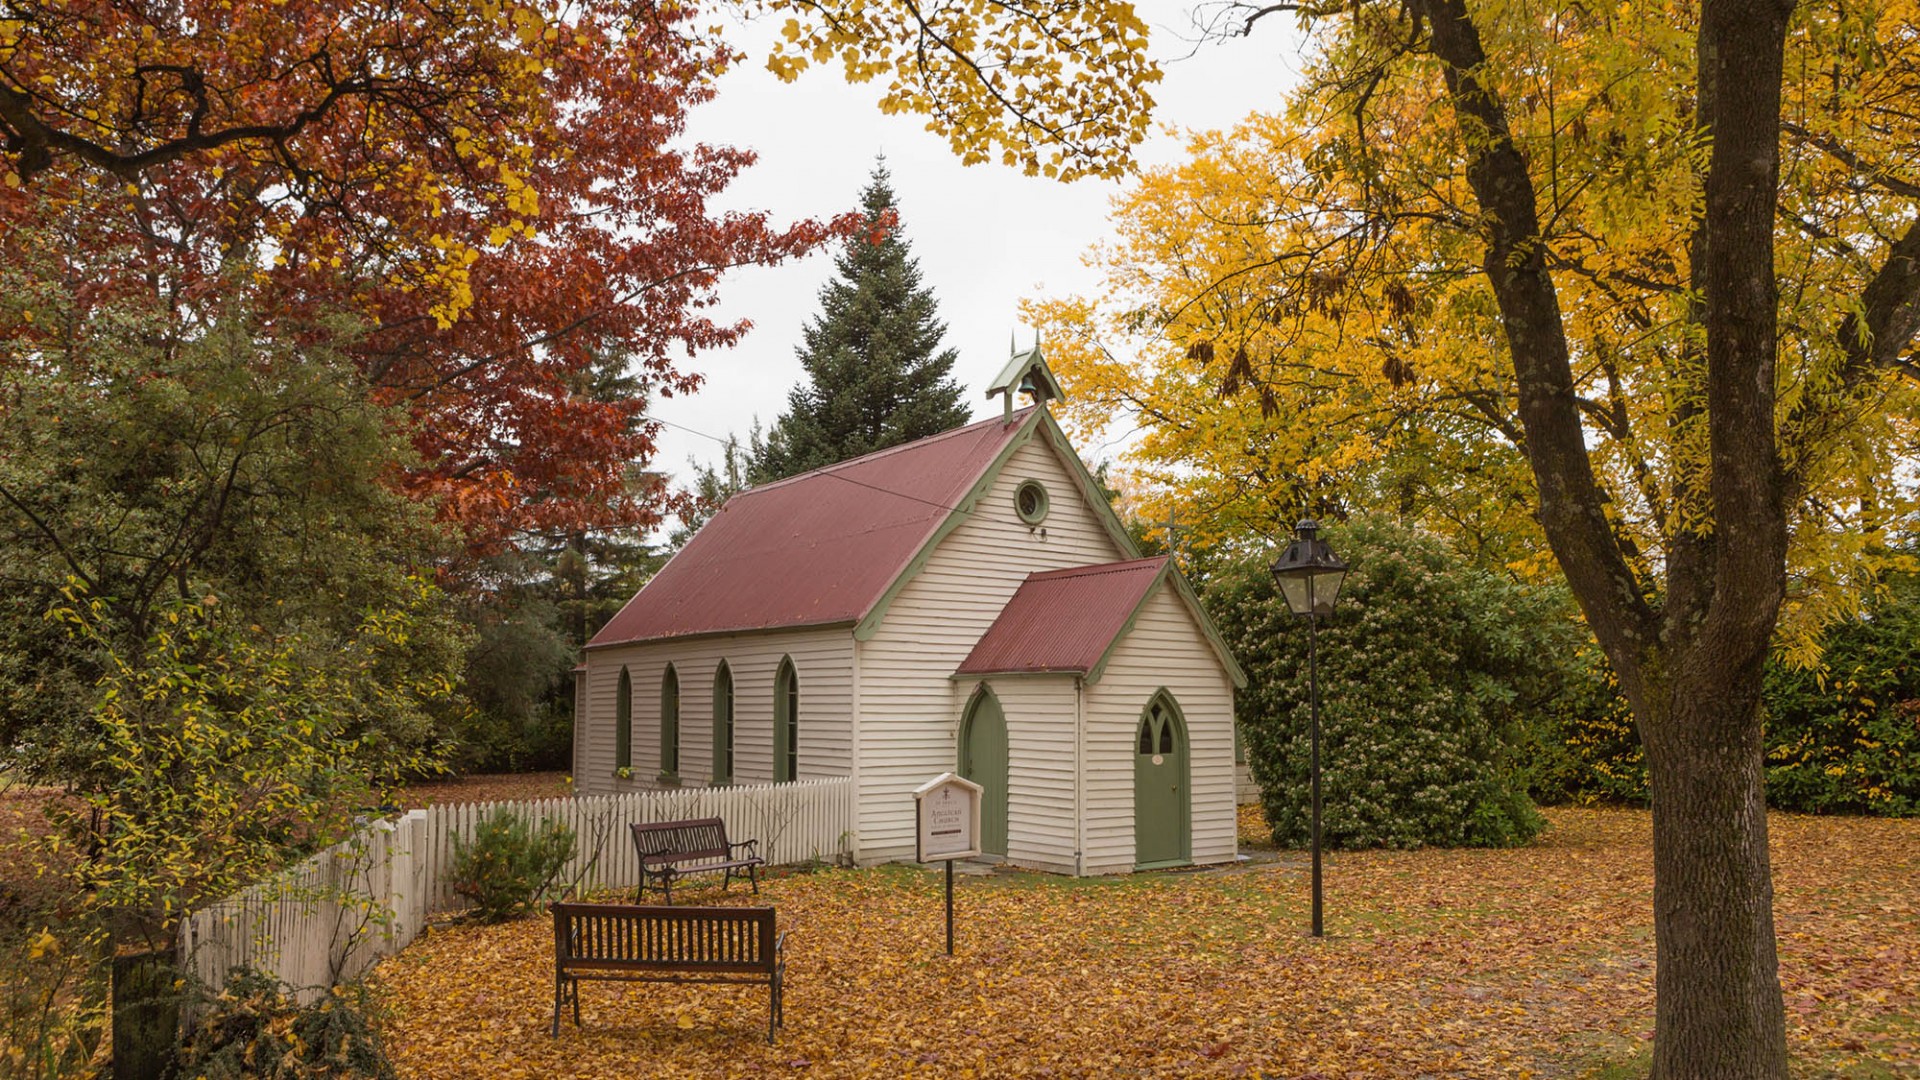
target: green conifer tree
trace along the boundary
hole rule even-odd
[[[961,403],[962,388],[950,377],[957,350],[940,347],[946,329],[899,228],[890,177],[883,163],[877,165],[861,199],[873,231],[851,239],[836,260],[837,276],[820,291],[821,311],[804,331],[804,344],[797,351],[810,379],[790,392],[787,410],[775,422],[764,441],[754,440],[747,477],[754,483],[767,482],[931,435],[967,423],[970,411]]]

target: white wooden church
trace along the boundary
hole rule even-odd
[[[1036,348],[1014,356],[988,392],[1003,397],[1004,415],[736,494],[587,645],[574,755],[576,790],[589,795],[647,788],[853,777],[858,797],[857,858],[862,864],[914,858],[914,787],[951,768],[984,785],[983,848],[1016,865],[1080,875],[1232,860],[1236,855],[1234,691],[1245,679],[1190,588],[1169,559],[1141,557],[1046,407],[1062,393]],[[1015,411],[1015,393],[1031,395],[1032,406]]]

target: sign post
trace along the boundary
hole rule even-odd
[[[946,772],[920,786],[913,792],[916,803],[916,861],[923,863],[943,860],[946,864],[946,908],[947,954],[952,956],[954,949],[953,894],[954,890],[954,860],[978,856],[982,786],[952,772]]]

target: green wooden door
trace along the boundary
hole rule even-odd
[[[985,853],[1003,855],[1007,853],[1009,753],[1005,717],[997,700],[989,693],[978,694],[969,710],[962,732],[960,773],[982,787],[981,827],[980,848]]]
[[[1187,749],[1185,731],[1170,700],[1158,695],[1142,716],[1135,740],[1135,814],[1136,866],[1177,864],[1189,860],[1188,826]]]

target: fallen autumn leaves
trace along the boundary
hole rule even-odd
[[[440,929],[376,971],[393,1011],[385,1032],[403,1077],[496,1077],[600,1077],[647,1072],[706,1077],[776,1074],[835,1076],[1580,1076],[1643,1056],[1651,1026],[1652,956],[1647,815],[1633,811],[1555,810],[1545,837],[1523,850],[1338,853],[1328,860],[1328,940],[1305,937],[1305,877],[1296,857],[1237,869],[1084,881],[1025,874],[963,879],[957,901],[959,956],[945,957],[938,876],[902,867],[816,873],[767,882],[760,900],[776,905],[789,941],[787,1024],[776,1047],[763,1043],[764,990],[588,983],[582,992],[584,1031],[567,1023],[557,1041],[546,1034],[551,998],[551,924],[537,917],[500,927]],[[1920,822],[1774,817],[1777,921],[1793,1051],[1800,1070],[1820,1075],[1920,1077]],[[696,888],[690,903],[749,903],[752,897]]]

